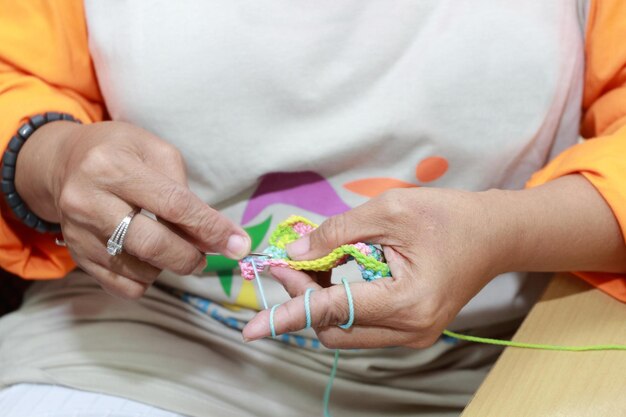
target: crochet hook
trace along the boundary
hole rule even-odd
[[[272,258],[272,255],[270,254],[260,253],[256,252],[252,252],[247,255],[247,256],[251,256],[264,257]],[[204,254],[208,256],[224,256],[220,253],[212,252],[205,252]]]

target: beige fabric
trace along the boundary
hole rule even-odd
[[[0,410],[2,410],[2,417],[184,417],[183,415],[124,398],[70,388],[57,385],[20,383],[0,390]]]
[[[262,416],[309,416],[321,414],[322,397],[332,361],[332,352],[289,347],[278,341],[268,340],[243,345],[240,333],[201,313],[182,301],[156,288],[150,289],[145,297],[136,302],[119,300],[105,294],[92,279],[80,272],[74,272],[66,280],[36,283],[28,292],[24,306],[18,311],[0,320],[0,386],[6,386],[24,381],[62,385],[125,397],[195,417]],[[490,346],[458,344],[441,341],[427,350],[400,349],[342,351],[338,376],[332,392],[331,407],[336,416],[455,416],[462,409],[490,367],[500,349]],[[510,325],[486,330],[483,334],[505,336],[514,327]]]

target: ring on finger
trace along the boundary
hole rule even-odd
[[[131,221],[137,212],[137,210],[133,210],[128,214],[126,215],[118,225],[111,236],[107,242],[107,251],[109,255],[114,256],[118,255],[122,252],[123,248],[124,241]]]

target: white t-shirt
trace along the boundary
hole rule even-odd
[[[191,0],[186,2],[156,1],[85,1],[91,49],[99,81],[111,118],[139,125],[177,146],[187,161],[191,188],[205,201],[246,228],[253,237],[254,249],[263,249],[274,226],[293,213],[317,222],[363,203],[377,191],[393,186],[435,186],[478,191],[491,188],[520,189],[531,175],[556,154],[577,141],[583,76],[583,33],[580,2],[538,0],[518,2],[486,0],[458,1],[323,0],[314,2],[264,0],[252,2]],[[239,329],[262,304],[253,283],[241,279],[235,263],[212,258],[209,269],[220,269],[200,276],[180,277],[165,271],[159,281],[181,291],[183,298],[210,313],[213,303],[229,307],[216,318]],[[468,328],[505,321],[526,314],[543,283],[522,273],[508,273],[493,280],[460,313],[451,328]],[[271,304],[285,302],[288,294],[275,282],[268,278],[263,282]],[[343,267],[342,276],[360,280],[356,267]]]

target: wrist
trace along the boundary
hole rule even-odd
[[[624,273],[626,269],[626,261],[624,241],[619,225],[609,206],[597,190],[582,175],[572,174],[552,180],[538,187],[517,191],[493,190],[483,193],[482,197],[488,207],[490,219],[499,244],[497,251],[502,260],[496,262],[500,272],[519,271],[547,272],[570,271],[596,271]]]
[[[519,215],[520,209],[523,213],[522,202],[518,191],[495,189],[476,193],[482,206],[482,211],[485,218],[484,224],[487,234],[486,240],[489,254],[490,270],[492,277],[508,272],[525,270],[523,258],[525,241],[528,237],[528,231],[524,224],[524,217]]]
[[[17,157],[15,176],[15,189],[30,210],[41,219],[54,223],[58,223],[60,219],[56,207],[56,192],[59,188],[58,184],[64,169],[74,132],[83,125],[67,121],[56,121],[42,126],[34,132],[24,144]]]

